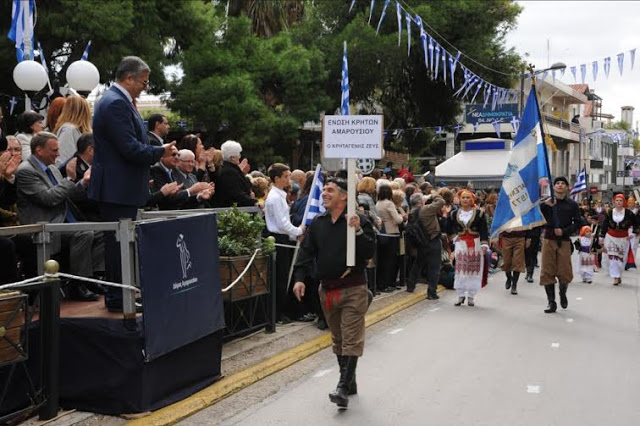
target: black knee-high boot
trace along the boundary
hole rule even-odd
[[[334,403],[339,407],[346,408],[348,404],[349,387],[352,381],[355,382],[355,375],[358,358],[357,356],[342,356],[342,364],[340,364],[341,359],[339,355],[338,359],[340,366],[340,378],[336,390],[329,394],[330,401]]]
[[[552,313],[556,312],[557,308],[557,305],[555,301],[555,284],[551,284],[549,285],[544,285],[548,300],[548,305],[546,309],[543,311],[546,313]]]
[[[568,284],[562,284],[562,282],[559,286],[560,302],[562,308],[565,309],[568,307],[568,303],[567,294]]]
[[[520,272],[513,271],[515,272],[512,273],[511,290],[511,294],[515,295],[519,294],[517,292],[517,285],[520,274]]]
[[[509,290],[511,288],[512,284],[512,275],[511,271],[505,271],[505,276],[506,274],[507,279],[505,283],[505,289]]]

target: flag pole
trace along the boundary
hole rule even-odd
[[[311,199],[311,193],[315,187],[316,182],[318,177],[321,165],[317,164],[315,172],[314,177],[308,197],[304,213],[301,224],[306,225],[306,221],[310,205]],[[291,264],[288,276],[287,287],[287,292],[290,286],[294,268],[296,263],[299,252],[301,241],[297,239]]]

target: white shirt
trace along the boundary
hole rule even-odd
[[[619,212],[618,210],[614,208],[612,212],[612,218],[616,223],[620,223],[624,218],[625,214],[625,210],[623,208],[623,210]]]
[[[265,216],[267,229],[273,233],[284,234],[288,235],[291,240],[295,240],[298,236],[302,234],[302,230],[298,227],[293,226],[291,223],[289,213],[289,207],[286,200],[286,192],[273,185],[269,192],[265,202]]]
[[[468,211],[466,211],[462,209],[460,209],[459,214],[459,219],[467,226],[470,220],[473,215],[474,211],[473,209]]]

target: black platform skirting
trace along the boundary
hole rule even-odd
[[[90,318],[62,318],[60,323],[60,405],[65,409],[73,409],[111,415],[153,411],[180,400],[204,388],[220,378],[223,329],[145,364],[143,355],[144,341],[141,320],[137,321],[137,329],[132,331],[126,329],[122,319]],[[29,404],[23,368],[16,368],[9,391],[10,397],[0,409],[0,416]],[[39,328],[36,322],[30,332],[28,368],[37,387],[39,382]],[[5,383],[10,366],[0,369],[0,383]]]

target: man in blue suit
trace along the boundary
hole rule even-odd
[[[150,68],[142,59],[130,55],[122,60],[116,71],[116,81],[104,95],[95,107],[93,120],[94,140],[94,156],[88,196],[99,203],[102,220],[111,222],[129,218],[135,220],[138,208],[145,205],[149,196],[149,167],[165,156],[178,152],[173,143],[156,146],[150,145],[143,121],[136,108],[136,99],[143,90],[147,88]],[[120,262],[120,251],[114,233],[105,233],[106,277],[108,281],[122,282]],[[122,290],[108,286],[105,303],[110,312],[122,312]],[[137,310],[141,310],[141,305],[137,305]]]

